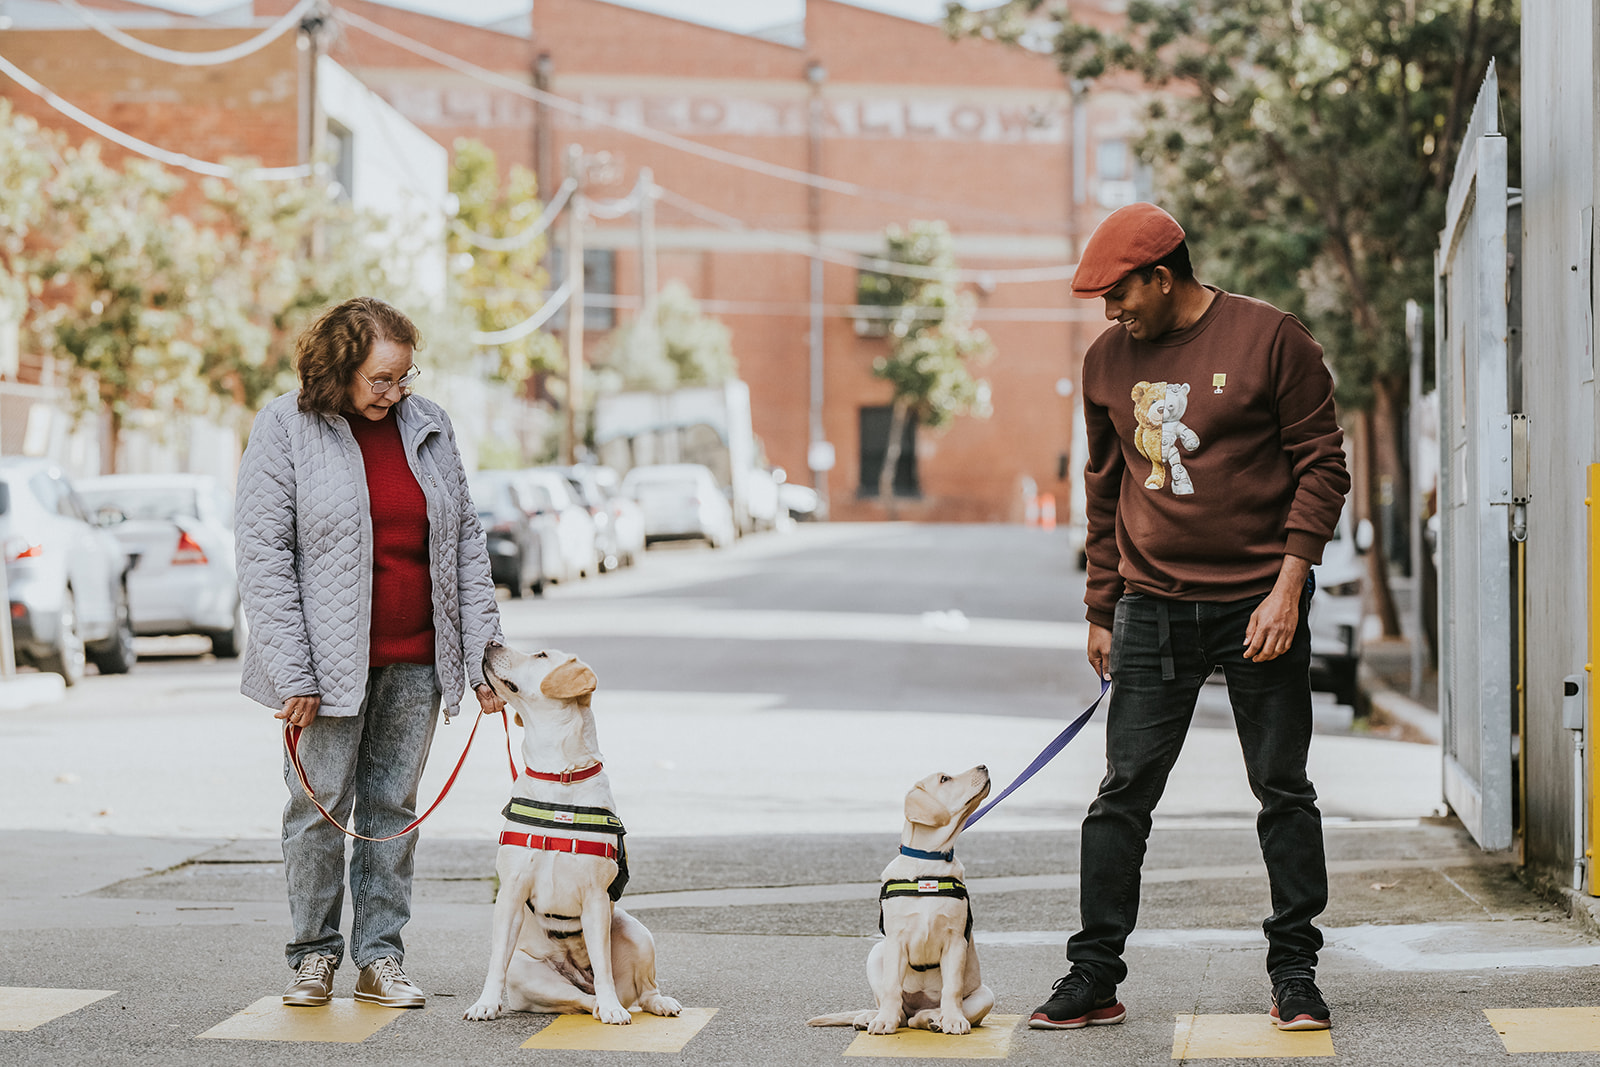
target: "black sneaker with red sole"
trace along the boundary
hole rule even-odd
[[[1314,980],[1307,976],[1294,976],[1275,983],[1270,1018],[1276,1029],[1290,1031],[1325,1030],[1331,1027],[1330,1011]]]
[[[1028,1024],[1031,1029],[1075,1029],[1090,1026],[1121,1024],[1126,1016],[1126,1009],[1117,999],[1114,986],[1107,990],[1097,989],[1090,977],[1078,971],[1073,971],[1056,982],[1052,996],[1032,1014]]]

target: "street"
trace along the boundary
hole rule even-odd
[[[481,983],[493,886],[493,855],[509,778],[500,719],[483,718],[460,780],[422,832],[406,967],[432,996],[424,1012],[354,1011],[348,973],[337,977],[335,1012],[277,1007],[287,913],[277,835],[284,790],[277,721],[237,693],[238,668],[181,639],[144,640],[130,676],[88,677],[60,703],[0,714],[0,838],[10,859],[0,876],[0,980],[13,1006],[0,1011],[0,1063],[301,1063],[312,1041],[345,1041],[347,1063],[622,1062],[599,1049],[670,1052],[686,1064],[832,1063],[843,1054],[1000,1058],[1031,1065],[1092,1048],[1094,1062],[1336,1053],[1348,1063],[1460,1063],[1510,1050],[1485,1013],[1577,1003],[1600,948],[1517,882],[1507,856],[1484,856],[1439,808],[1439,749],[1354,735],[1322,693],[1310,767],[1326,822],[1332,896],[1321,980],[1335,1014],[1333,1036],[1262,1033],[1268,993],[1259,924],[1270,908],[1243,770],[1221,687],[1209,685],[1151,837],[1140,927],[1129,947],[1128,1024],[1103,1031],[1050,1035],[1018,1026],[1066,967],[1062,947],[1076,920],[1077,826],[1104,769],[1102,712],[1059,758],[961,840],[985,976],[1000,1000],[990,1024],[967,1038],[911,1034],[929,1046],[804,1027],[809,1015],[868,1006],[863,962],[876,930],[877,873],[894,853],[905,790],[928,772],[988,764],[999,791],[1100,689],[1083,657],[1082,582],[1058,534],[1026,527],[839,524],[749,538],[720,553],[693,544],[655,547],[637,567],[500,605],[511,644],[571,651],[595,668],[598,733],[628,839],[632,880],[623,903],[656,933],[662,988],[693,1010],[672,1026],[569,1030],[581,1020],[519,1014],[481,1025],[459,1019]],[[461,753],[473,718],[439,727],[421,798],[430,803]]]

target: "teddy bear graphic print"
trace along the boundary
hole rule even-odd
[[[1151,463],[1151,470],[1144,482],[1145,489],[1160,490],[1170,481],[1173,495],[1194,494],[1194,487],[1182,460],[1182,451],[1194,452],[1199,446],[1198,436],[1182,420],[1187,408],[1188,384],[1140,381],[1132,388],[1132,398],[1137,426],[1135,445],[1139,453]]]

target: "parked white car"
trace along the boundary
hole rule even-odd
[[[1357,676],[1362,648],[1364,617],[1363,585],[1366,571],[1365,552],[1372,546],[1373,530],[1369,520],[1353,523],[1348,508],[1341,514],[1332,540],[1325,546],[1322,562],[1312,567],[1317,585],[1308,617],[1311,640],[1311,675],[1313,688],[1331,691],[1340,704],[1355,704],[1358,697]]]
[[[620,491],[638,502],[643,513],[646,541],[702,538],[715,549],[730,544],[736,537],[732,509],[710,470],[700,464],[665,464],[635,467],[624,476]]]
[[[593,464],[580,464],[570,466],[549,468],[564,475],[596,521],[597,539],[602,555],[602,570],[611,570],[633,564],[645,547],[643,514],[636,502],[619,494],[617,487],[620,480],[613,468]]]
[[[210,638],[213,653],[220,658],[236,658],[243,649],[246,631],[236,577],[232,493],[216,478],[192,474],[126,474],[83,479],[78,482],[79,493],[100,522],[115,535],[134,562],[126,580],[134,633],[143,636],[199,633]]]
[[[560,572],[547,572],[547,578],[564,581],[597,574],[600,568],[601,555],[597,540],[596,524],[587,507],[580,501],[564,476],[554,469],[530,469],[517,472],[516,480],[524,502],[533,504],[534,514],[549,513],[556,518],[556,540],[560,550]]]
[[[69,687],[83,678],[87,662],[94,662],[102,674],[125,673],[136,661],[125,577],[130,561],[120,542],[100,525],[68,479],[54,464],[42,459],[8,457],[0,463],[0,542],[3,546],[15,653],[18,661],[61,676]]]

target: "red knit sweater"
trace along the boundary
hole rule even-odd
[[[435,632],[433,622],[426,500],[406,458],[397,418],[387,417],[375,423],[357,415],[346,418],[362,454],[369,496],[374,543],[369,666],[374,668],[397,663],[433,664],[435,658]]]

